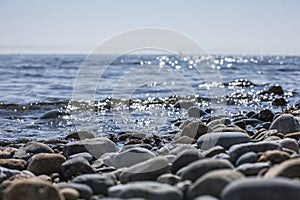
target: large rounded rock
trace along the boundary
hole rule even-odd
[[[124,170],[120,175],[120,179],[121,183],[125,183],[133,181],[154,180],[156,180],[158,176],[169,172],[169,164],[167,158],[159,156],[159,157],[154,158],[132,166]]]
[[[196,161],[188,165],[177,172],[177,175],[181,176],[182,180],[190,180],[193,182],[200,177],[206,173],[214,170],[223,169],[233,169],[233,167],[231,163],[227,160],[206,158],[198,161]]]
[[[12,176],[16,175],[21,173],[21,171],[12,169],[9,169],[4,167],[0,167],[0,183],[1,183],[5,180],[11,177]]]
[[[39,153],[54,153],[54,152],[48,145],[38,142],[31,141],[33,142],[29,142],[24,145],[19,149],[15,152],[13,158],[22,159],[27,160],[32,156]]]
[[[151,151],[144,148],[136,147],[138,148],[132,148],[124,151],[118,154],[111,159],[112,161],[112,166],[118,169],[118,168],[129,167],[136,164],[150,159],[155,157],[156,155],[152,152]]]
[[[109,196],[112,197],[116,197],[125,199],[132,198],[143,198],[149,200],[183,200],[183,196],[182,192],[175,187],[167,184],[163,184],[155,182],[146,181],[142,181],[140,182],[136,182],[130,183],[123,185],[114,186],[110,188],[109,189]]]
[[[50,175],[52,173],[56,172],[60,172],[61,165],[66,159],[63,155],[57,154],[41,153],[32,157],[27,168],[27,169],[35,174],[39,175],[42,174],[46,174]]]
[[[92,167],[87,160],[81,157],[77,157],[66,161],[63,163],[62,162],[61,169],[62,175],[66,178],[70,178],[73,176],[80,174],[84,174],[91,173],[89,174],[95,173],[95,171]]]
[[[215,146],[221,146],[227,149],[233,145],[236,144],[245,143],[250,141],[250,137],[246,134],[242,132],[215,132],[211,133],[203,135],[198,139],[197,144],[198,148],[204,150],[206,150]]]
[[[47,182],[41,180],[37,178],[32,178],[28,179],[24,179],[15,181],[7,188],[5,190],[3,194],[3,199],[6,200],[47,200],[64,200],[63,196],[61,195],[56,187]]]
[[[237,180],[242,178],[244,177],[241,173],[231,170],[225,169],[223,170],[217,170],[209,172],[205,174],[198,179],[196,181],[190,188],[188,192],[188,196],[190,200],[192,200],[198,196],[203,195],[209,195],[217,197],[220,197],[220,195],[224,187],[228,184],[235,180]]]
[[[116,152],[117,150],[116,144],[107,138],[103,137],[97,137],[99,138],[81,140],[81,141],[72,142],[65,145],[63,152],[65,156],[70,156],[70,155],[84,152],[88,152],[96,158],[98,158],[101,156],[105,153],[112,152]]]
[[[283,147],[281,148],[285,148],[293,151],[297,153],[298,155],[299,153],[299,146],[298,142],[294,139],[290,138],[286,138],[282,139],[280,142],[279,140],[279,144]]]
[[[23,170],[26,168],[27,162],[25,160],[21,159],[0,159],[0,165],[1,167],[5,167],[10,169]]]
[[[208,127],[206,125],[199,121],[194,121],[192,122],[191,122],[185,126],[184,127],[182,131],[181,136],[187,136],[194,139],[197,139],[202,135],[208,132]]]
[[[172,173],[176,173],[178,170],[187,165],[197,160],[204,158],[204,156],[198,151],[200,150],[192,149],[188,149],[177,155],[172,163],[171,167],[170,169]]]
[[[221,197],[222,200],[265,200],[269,199],[272,200],[276,200],[299,199],[300,193],[300,186],[294,182],[287,179],[280,178],[272,179],[250,178],[246,178],[248,179],[243,179],[235,181],[227,186],[225,188],[222,192]]]
[[[281,146],[280,145],[273,142],[259,142],[255,143],[250,143],[238,144],[231,146],[228,152],[230,156],[230,159],[234,164],[236,161],[241,155],[251,151],[256,152],[254,153],[264,152],[268,150],[281,150]]]
[[[277,176],[292,178],[300,178],[300,158],[296,158],[298,159],[293,159],[285,161],[278,165],[277,165],[269,170],[265,175],[265,177],[271,178],[274,177],[279,177]]]
[[[76,183],[67,183],[61,182],[56,185],[60,190],[69,188],[74,189],[79,192],[79,198],[84,199],[88,199],[93,195],[93,191],[92,190],[88,185]]]
[[[236,162],[236,166],[237,166],[247,163],[255,163],[257,161],[258,157],[258,155],[254,152],[248,152],[240,156]]]
[[[276,118],[272,123],[269,129],[276,129],[280,132],[284,134],[286,134],[300,131],[300,126],[299,122],[293,115],[289,114],[283,114]]]
[[[114,176],[107,174],[102,174],[104,175],[98,174],[86,174],[75,177],[76,178],[72,179],[72,183],[78,183],[88,185],[92,190],[94,195],[95,194],[100,194],[107,195],[108,189],[110,187],[116,184],[116,180]]]

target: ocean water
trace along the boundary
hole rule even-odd
[[[0,143],[6,143],[30,140],[48,140],[64,138],[68,134],[77,130],[88,130],[97,135],[104,135],[115,134],[122,131],[134,131],[152,134],[169,134],[179,129],[174,124],[175,120],[187,118],[187,113],[185,109],[179,109],[174,106],[177,100],[192,101],[204,110],[209,108],[212,112],[225,114],[234,116],[251,110],[258,111],[265,107],[280,111],[299,102],[300,57],[290,56],[213,56],[207,57],[164,55],[127,55],[118,58],[111,63],[107,63],[109,55],[98,56],[96,60],[88,60],[85,55],[0,55]],[[284,94],[270,94],[266,92],[273,85],[279,85],[283,88]],[[287,105],[276,104],[276,99],[286,100]],[[84,68],[91,65],[93,68]],[[206,63],[198,66],[202,62]]]

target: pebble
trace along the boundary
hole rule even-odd
[[[261,110],[259,113],[259,117],[258,119],[264,122],[272,122],[275,115],[274,112],[268,109],[263,109],[265,110]]]
[[[116,152],[117,150],[117,148],[115,144],[110,140],[104,137],[97,137],[99,138],[80,140],[82,141],[77,141],[66,144],[63,150],[64,155],[67,157],[73,154],[81,153],[83,152],[87,152],[89,153],[96,158],[98,158],[104,154],[105,153],[112,152]]]
[[[63,196],[60,194],[58,188],[52,185],[52,184],[45,181],[41,181],[40,179],[36,178],[31,178],[27,179],[17,180],[13,182],[12,183],[12,184],[5,189],[3,193],[3,199],[6,200],[34,200],[32,199],[39,200],[45,199],[50,200],[64,200]]]
[[[236,165],[237,166],[247,163],[255,163],[257,161],[258,157],[258,155],[254,152],[250,151],[252,152],[248,152],[240,156],[236,162],[235,166]]]
[[[298,142],[294,139],[289,138],[285,138],[281,140],[280,139],[279,144],[283,147],[281,148],[285,148],[293,151],[297,154],[299,154],[299,146]]]
[[[197,150],[192,149],[190,150],[186,150],[182,152],[177,155],[172,163],[171,168],[170,166],[170,171],[175,174],[178,170],[187,165],[191,163],[200,159],[204,158],[204,156]]]
[[[75,157],[77,158],[70,159],[61,164],[61,169],[62,175],[66,178],[70,178],[73,176],[80,174],[91,173],[95,173],[95,171],[92,167],[87,160],[81,157]]]
[[[27,160],[32,156],[39,153],[54,153],[54,152],[48,145],[38,142],[37,142],[31,141],[33,142],[29,142],[24,145],[15,152],[13,158],[22,159]]]
[[[240,172],[246,176],[255,176],[259,174],[262,170],[265,170],[270,168],[270,164],[265,162],[258,162],[254,163],[247,163],[240,165],[234,169],[239,172]]]
[[[276,129],[280,132],[284,134],[292,133],[300,131],[300,126],[299,122],[293,115],[289,114],[282,114],[273,121],[270,127],[270,129]]]
[[[277,164],[282,162],[290,158],[290,155],[287,153],[282,151],[276,150],[269,150],[271,151],[267,151],[262,154],[258,160],[258,162],[269,162],[271,164]]]
[[[187,136],[191,138],[196,140],[202,135],[206,133],[207,133],[208,129],[207,125],[206,125],[199,121],[193,121],[191,122],[185,126],[184,127],[180,136]]]
[[[149,200],[183,200],[183,193],[175,187],[167,184],[157,183],[158,182],[145,181],[142,181],[138,182],[134,182],[123,185],[114,186],[110,188],[109,189],[109,196],[112,197],[116,197],[125,199],[132,198],[143,198]]]
[[[62,155],[58,154],[40,153],[38,154],[37,154],[32,157],[31,158],[29,163],[27,169],[37,175],[44,174],[50,175],[52,173],[56,172],[60,172],[61,164],[65,162],[66,160],[66,158]]]
[[[235,144],[246,143],[250,141],[250,137],[246,134],[242,132],[214,132],[212,133],[211,133],[203,135],[199,138],[197,142],[197,146],[199,149],[206,150],[218,145],[223,147],[226,149],[227,149],[233,145]]]
[[[212,157],[218,154],[225,153],[226,153],[226,151],[222,146],[216,145],[218,146],[215,146],[209,149],[204,151],[203,153],[206,158]]]
[[[219,198],[224,187],[233,181],[236,180],[244,178],[244,176],[240,173],[239,172],[228,169],[222,169],[220,170],[215,170],[207,173],[202,176],[195,181],[191,186],[188,192],[188,199],[192,200],[198,196],[205,195],[210,195]]]
[[[223,200],[270,200],[290,200],[299,199],[300,193],[300,185],[296,184],[292,181],[287,179],[281,178],[268,179],[258,178],[248,178],[246,179],[241,179],[233,182],[225,187],[226,188],[222,191],[221,198]]]
[[[64,198],[66,200],[78,200],[79,196],[79,192],[76,190],[72,188],[63,188],[65,189],[61,189],[60,192]]]
[[[173,143],[176,144],[192,144],[196,143],[196,140],[187,136],[180,136],[180,137],[174,140]]]
[[[167,174],[162,174],[162,175],[158,177],[156,181],[160,183],[165,183],[170,185],[174,185],[178,183],[181,179],[179,176],[169,173],[165,173]]]
[[[27,162],[25,160],[21,159],[0,159],[0,165],[1,167],[5,167],[10,169],[23,170],[26,168],[27,164]]]
[[[265,174],[265,177],[270,178],[277,177],[281,176],[279,177],[297,178],[300,178],[300,158],[296,158],[294,159],[288,160],[281,163],[280,164],[273,167]]]
[[[169,172],[169,165],[168,161],[165,157],[159,156],[160,157],[153,158],[151,159],[137,164],[125,169],[120,175],[120,179],[121,183],[127,183],[133,181],[155,180],[161,175]]]
[[[261,142],[253,143],[251,142],[242,144],[238,144],[234,145],[229,149],[228,153],[233,164],[234,163],[235,163],[238,158],[244,153],[252,151],[256,153],[268,151],[266,150],[281,150],[281,146],[280,145],[273,142],[267,142],[263,141],[265,142]]]
[[[233,165],[227,160],[219,159],[206,158],[204,159],[193,162],[185,167],[180,169],[176,174],[181,177],[182,180],[190,180],[193,182],[206,173],[214,170],[223,169],[233,169]]]
[[[0,147],[0,159],[5,159],[12,158],[14,154],[17,150],[16,148],[4,147]]]
[[[194,118],[199,118],[208,114],[209,113],[207,113],[203,110],[201,109],[197,106],[193,106],[189,108],[187,112],[189,117]]]
[[[88,186],[84,184],[74,183],[69,183],[61,182],[55,185],[60,189],[60,190],[68,188],[74,189],[79,192],[79,198],[84,199],[89,199],[93,194],[93,193],[92,189]]]
[[[219,199],[210,195],[202,195],[198,197],[193,200],[219,200]]]
[[[116,180],[114,176],[109,174],[86,174],[75,177],[71,182],[74,183],[78,183],[88,185],[92,190],[94,195],[102,194],[106,196],[108,193],[108,188],[114,185],[116,185]]]
[[[80,153],[74,154],[68,157],[70,158],[67,159],[77,158],[75,157],[80,157],[84,158],[88,161],[91,162],[93,159],[93,157],[90,153],[86,152],[82,152],[84,153]]]

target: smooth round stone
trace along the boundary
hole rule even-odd
[[[186,150],[176,156],[170,168],[170,170],[172,173],[176,173],[178,170],[187,165],[191,163],[200,159],[204,158],[204,156],[198,151],[200,150],[192,149],[188,149],[190,150]]]
[[[16,175],[21,173],[21,171],[13,169],[9,169],[4,167],[0,167],[0,183],[1,183],[5,180],[11,177],[12,176]]]
[[[203,110],[201,109],[197,106],[193,106],[189,108],[187,112],[188,112],[188,116],[191,117],[195,118],[199,118],[205,115],[207,115],[207,113]]]
[[[192,144],[196,143],[196,140],[187,136],[182,136],[178,138],[173,141],[174,144]]]
[[[220,197],[220,195],[224,187],[233,181],[236,180],[244,178],[244,176],[240,173],[232,170],[224,169],[222,170],[217,170],[209,172],[205,174],[199,178],[193,183],[188,192],[188,196],[190,200],[202,195],[210,195],[216,197]]]
[[[156,155],[152,152],[151,151],[144,148],[133,148],[126,150],[118,154],[112,158],[112,166],[116,168],[116,169],[125,167],[129,167],[136,164],[150,159],[156,157]]]
[[[5,159],[12,158],[14,154],[18,149],[9,147],[0,147],[0,159]]]
[[[245,179],[241,179],[234,182],[226,186],[221,195],[221,199],[224,200],[276,200],[299,199],[300,193],[300,186],[294,182],[290,180],[282,178],[267,179],[257,178],[249,178]]]
[[[67,159],[71,159],[76,157],[80,157],[84,158],[88,161],[91,162],[93,160],[93,156],[89,153],[88,152],[84,152],[82,153],[74,154],[68,157],[70,158]]]
[[[81,157],[77,157],[66,161],[63,163],[62,162],[61,169],[62,175],[66,178],[70,178],[78,174],[89,174],[95,173],[95,171],[91,166],[87,160]]]
[[[209,158],[222,153],[226,153],[226,150],[221,146],[215,146],[209,149],[204,151],[203,153],[206,158]]]
[[[300,178],[300,158],[296,158],[296,159],[287,160],[275,166],[268,171],[265,175],[265,177],[269,178],[281,176],[280,177],[296,178]]]
[[[159,156],[143,162],[142,162],[125,169],[120,175],[120,179],[121,183],[126,183],[134,181],[135,181],[156,180],[158,176],[169,172],[169,165],[168,161],[165,157]]]
[[[141,182],[136,182],[130,183],[123,185],[114,186],[110,188],[109,189],[109,196],[112,197],[116,197],[125,199],[132,198],[144,198],[148,200],[183,200],[183,193],[175,187],[167,184],[163,184],[155,182],[145,181],[139,181]]]
[[[285,148],[293,151],[297,153],[298,155],[299,153],[299,146],[298,142],[294,139],[289,138],[286,138],[282,139],[280,142],[279,140],[279,144],[283,147],[281,148]]]
[[[179,170],[177,173],[178,176],[181,176],[182,180],[190,180],[193,182],[206,173],[214,170],[223,169],[233,169],[233,165],[227,160],[206,158],[204,159],[193,162],[185,167]]]
[[[71,182],[74,183],[76,183],[88,185],[92,190],[93,192],[93,194],[100,194],[107,195],[108,189],[110,187],[114,185],[116,185],[116,180],[114,176],[113,175],[105,174],[86,174],[75,177]]]
[[[164,174],[158,177],[156,181],[160,183],[166,183],[164,184],[174,185],[178,183],[181,179],[179,176],[173,174],[167,173],[168,174]]]
[[[32,156],[39,153],[54,153],[54,152],[48,145],[38,142],[36,142],[32,141],[34,142],[29,142],[24,145],[19,149],[15,152],[13,158],[22,159],[27,160]]]
[[[256,152],[254,153],[264,152],[268,150],[281,150],[281,146],[280,145],[273,142],[268,142],[264,141],[262,142],[252,143],[250,142],[242,144],[238,144],[231,146],[228,152],[230,159],[233,162],[231,163],[235,163],[236,161],[241,155],[251,151]]]
[[[197,139],[202,135],[206,133],[207,133],[208,129],[207,125],[206,125],[201,122],[197,121],[192,121],[194,122],[191,122],[184,127],[180,136],[187,136],[193,139]]]
[[[276,150],[269,150],[271,151],[267,151],[262,154],[258,160],[258,162],[269,162],[273,164],[277,164],[282,162],[290,158],[290,155],[287,153],[282,151]]]
[[[245,143],[250,141],[250,137],[246,134],[242,132],[214,132],[207,134],[203,135],[198,139],[197,144],[198,148],[204,150],[210,149],[211,148],[215,146],[221,146],[227,149],[233,145],[236,144]]]
[[[222,124],[220,125],[225,125],[225,126],[231,123],[230,119],[226,117],[222,117],[222,118],[213,119],[206,125],[210,128],[212,128],[216,126]]]
[[[89,199],[93,194],[93,193],[92,189],[88,186],[84,184],[74,183],[69,183],[61,182],[55,185],[60,189],[60,190],[68,188],[70,188],[74,189],[79,192],[79,198],[84,199]]]
[[[51,173],[60,172],[61,166],[61,164],[65,162],[66,160],[66,158],[62,155],[58,154],[40,153],[35,155],[31,158],[31,160],[27,168],[27,169],[35,174],[39,175],[42,174],[46,174],[50,175]]]
[[[65,189],[61,189],[60,192],[63,196],[65,200],[77,200],[79,197],[79,192],[76,190],[72,188],[63,188]]]
[[[198,149],[190,144],[181,144],[177,146],[168,152],[169,154],[174,155],[176,156],[184,151],[192,149],[196,150]]]
[[[23,170],[26,168],[27,162],[25,160],[21,159],[0,159],[0,165],[1,167],[5,167],[10,169]]]
[[[272,122],[275,115],[274,112],[268,109],[265,109],[259,112],[259,120],[263,121],[264,122]]]
[[[260,172],[264,169],[268,169],[270,168],[270,164],[263,162],[258,162],[256,163],[246,163],[241,165],[236,168],[235,169],[235,170],[240,172],[246,176],[255,176],[259,174],[259,172]]]
[[[28,179],[24,179],[13,181],[10,186],[4,190],[3,195],[3,199],[8,200],[32,200],[34,199],[39,200],[43,199],[52,200],[64,200],[63,196],[59,193],[59,191],[56,187],[49,183],[45,181],[41,181],[40,179],[36,178],[30,178]]]
[[[70,156],[71,155],[79,153],[86,152],[90,153],[93,157],[98,158],[104,154],[110,152],[115,152],[118,150],[114,142],[105,137],[97,137],[99,138],[87,139],[79,141],[72,142],[65,145],[63,152],[66,157]]]
[[[202,195],[198,197],[193,200],[219,200],[219,199],[210,195]]]
[[[270,127],[270,129],[276,129],[280,132],[284,134],[292,133],[300,131],[300,126],[299,122],[293,115],[289,114],[282,114],[273,121]]]
[[[248,152],[240,156],[236,162],[236,166],[237,166],[247,163],[255,163],[257,161],[258,157],[258,155],[254,152]]]

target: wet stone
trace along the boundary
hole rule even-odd
[[[293,115],[289,114],[282,114],[273,121],[270,127],[270,129],[276,129],[280,132],[284,134],[292,133],[300,131],[300,126],[299,122]]]
[[[157,182],[162,183],[168,184],[170,185],[174,185],[178,183],[181,179],[180,177],[173,174],[167,173],[168,174],[164,174],[160,176],[157,178]]]
[[[183,167],[184,167],[189,164],[200,159],[204,158],[204,157],[198,150],[190,149],[191,150],[186,150],[177,155],[172,163],[170,170],[172,173],[176,173],[177,171]]]
[[[63,164],[62,162],[61,169],[62,175],[66,178],[70,178],[73,176],[81,174],[94,173],[95,173],[95,171],[91,166],[87,160],[81,157],[77,157],[66,161]]]
[[[191,122],[184,127],[182,131],[181,136],[187,136],[193,139],[197,139],[202,135],[208,132],[208,127],[204,124],[202,122],[196,121],[192,121],[194,122]]]
[[[36,142],[32,141],[34,142],[29,142],[24,145],[16,151],[13,157],[14,158],[27,160],[32,156],[39,153],[54,153],[54,152],[48,145],[38,142]]]

